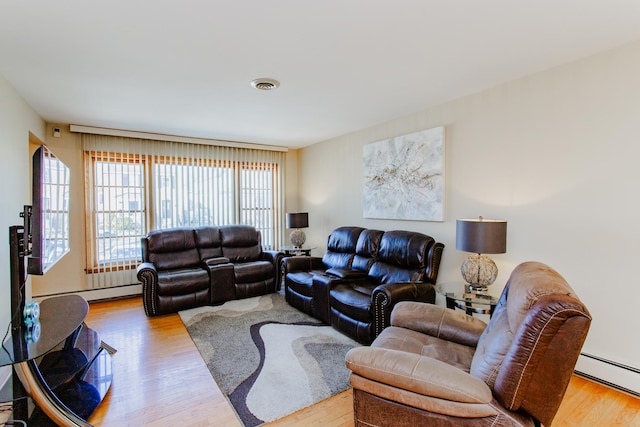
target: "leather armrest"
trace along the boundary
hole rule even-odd
[[[367,275],[364,271],[347,269],[332,268],[327,270],[326,269],[326,273],[330,275],[335,276],[342,279],[362,279],[367,277]]]
[[[144,311],[147,316],[154,316],[158,314],[158,311],[155,299],[157,293],[158,275],[156,267],[151,262],[144,262],[137,266],[137,278],[142,284],[143,293],[142,291]]]
[[[138,279],[142,281],[142,275],[151,276],[151,278],[155,280],[157,283],[157,270],[155,266],[151,263],[149,262],[144,262],[139,265],[138,266],[136,271]]]
[[[280,259],[282,258],[283,254],[282,252],[270,250],[266,250],[262,252],[262,259],[265,260],[269,261],[274,264]]]
[[[385,328],[390,325],[390,316],[393,309],[396,304],[402,301],[406,301],[435,302],[435,291],[432,285],[428,283],[418,282],[394,282],[379,285],[372,291],[372,304],[374,323],[375,327],[374,332],[374,338]]]
[[[456,311],[440,306],[410,301],[405,301],[397,303],[392,312],[390,321],[391,325],[401,327],[469,346],[475,347],[487,324],[478,318],[472,317],[461,311]]]
[[[229,258],[223,257],[218,257],[214,258],[210,258],[203,261],[206,267],[210,267],[222,264],[226,264],[230,262]]]
[[[379,347],[356,347],[348,352],[346,356],[346,366],[355,374],[373,381],[418,394],[461,403],[488,403],[492,401],[492,391],[484,381],[444,362],[417,354]]]
[[[285,257],[282,262],[285,264],[286,272],[295,272],[317,270],[325,270],[325,266],[320,257],[295,256],[293,257]]]
[[[383,293],[388,301],[388,305],[392,307],[399,302],[406,301],[435,302],[435,291],[432,285],[428,283],[418,282],[395,282],[378,285],[374,290],[373,293]]]

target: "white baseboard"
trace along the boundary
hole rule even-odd
[[[33,295],[33,300],[40,301],[49,297],[64,295],[80,295],[88,301],[93,301],[117,298],[133,296],[138,296],[142,294],[142,284],[134,284],[130,285],[106,288],[94,289],[90,290],[73,292],[44,295]]]
[[[609,385],[635,395],[640,396],[640,369],[634,368],[629,366],[592,355],[582,353],[579,358],[575,370],[577,373]]]

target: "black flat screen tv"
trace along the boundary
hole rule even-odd
[[[31,240],[31,254],[27,261],[27,270],[28,274],[42,275],[65,255],[70,251],[69,211],[70,187],[70,169],[48,149],[45,145],[41,145],[35,152],[33,156],[32,197],[32,211],[24,233],[29,233]]]

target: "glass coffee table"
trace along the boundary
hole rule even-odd
[[[488,314],[491,316],[498,302],[498,299],[490,295],[480,292],[472,291],[467,283],[463,282],[446,282],[436,285],[436,291],[446,298],[446,308],[455,309],[457,308],[465,310],[468,315],[479,314]]]

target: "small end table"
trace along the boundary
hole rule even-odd
[[[445,297],[447,308],[454,309],[458,308],[465,310],[468,315],[479,314],[487,314],[492,315],[498,302],[498,299],[490,295],[475,291],[470,290],[468,284],[463,282],[447,282],[436,285],[436,291]]]
[[[284,253],[285,256],[311,256],[311,250],[315,249],[315,247],[302,247],[288,246],[284,246],[280,248],[280,251]]]

